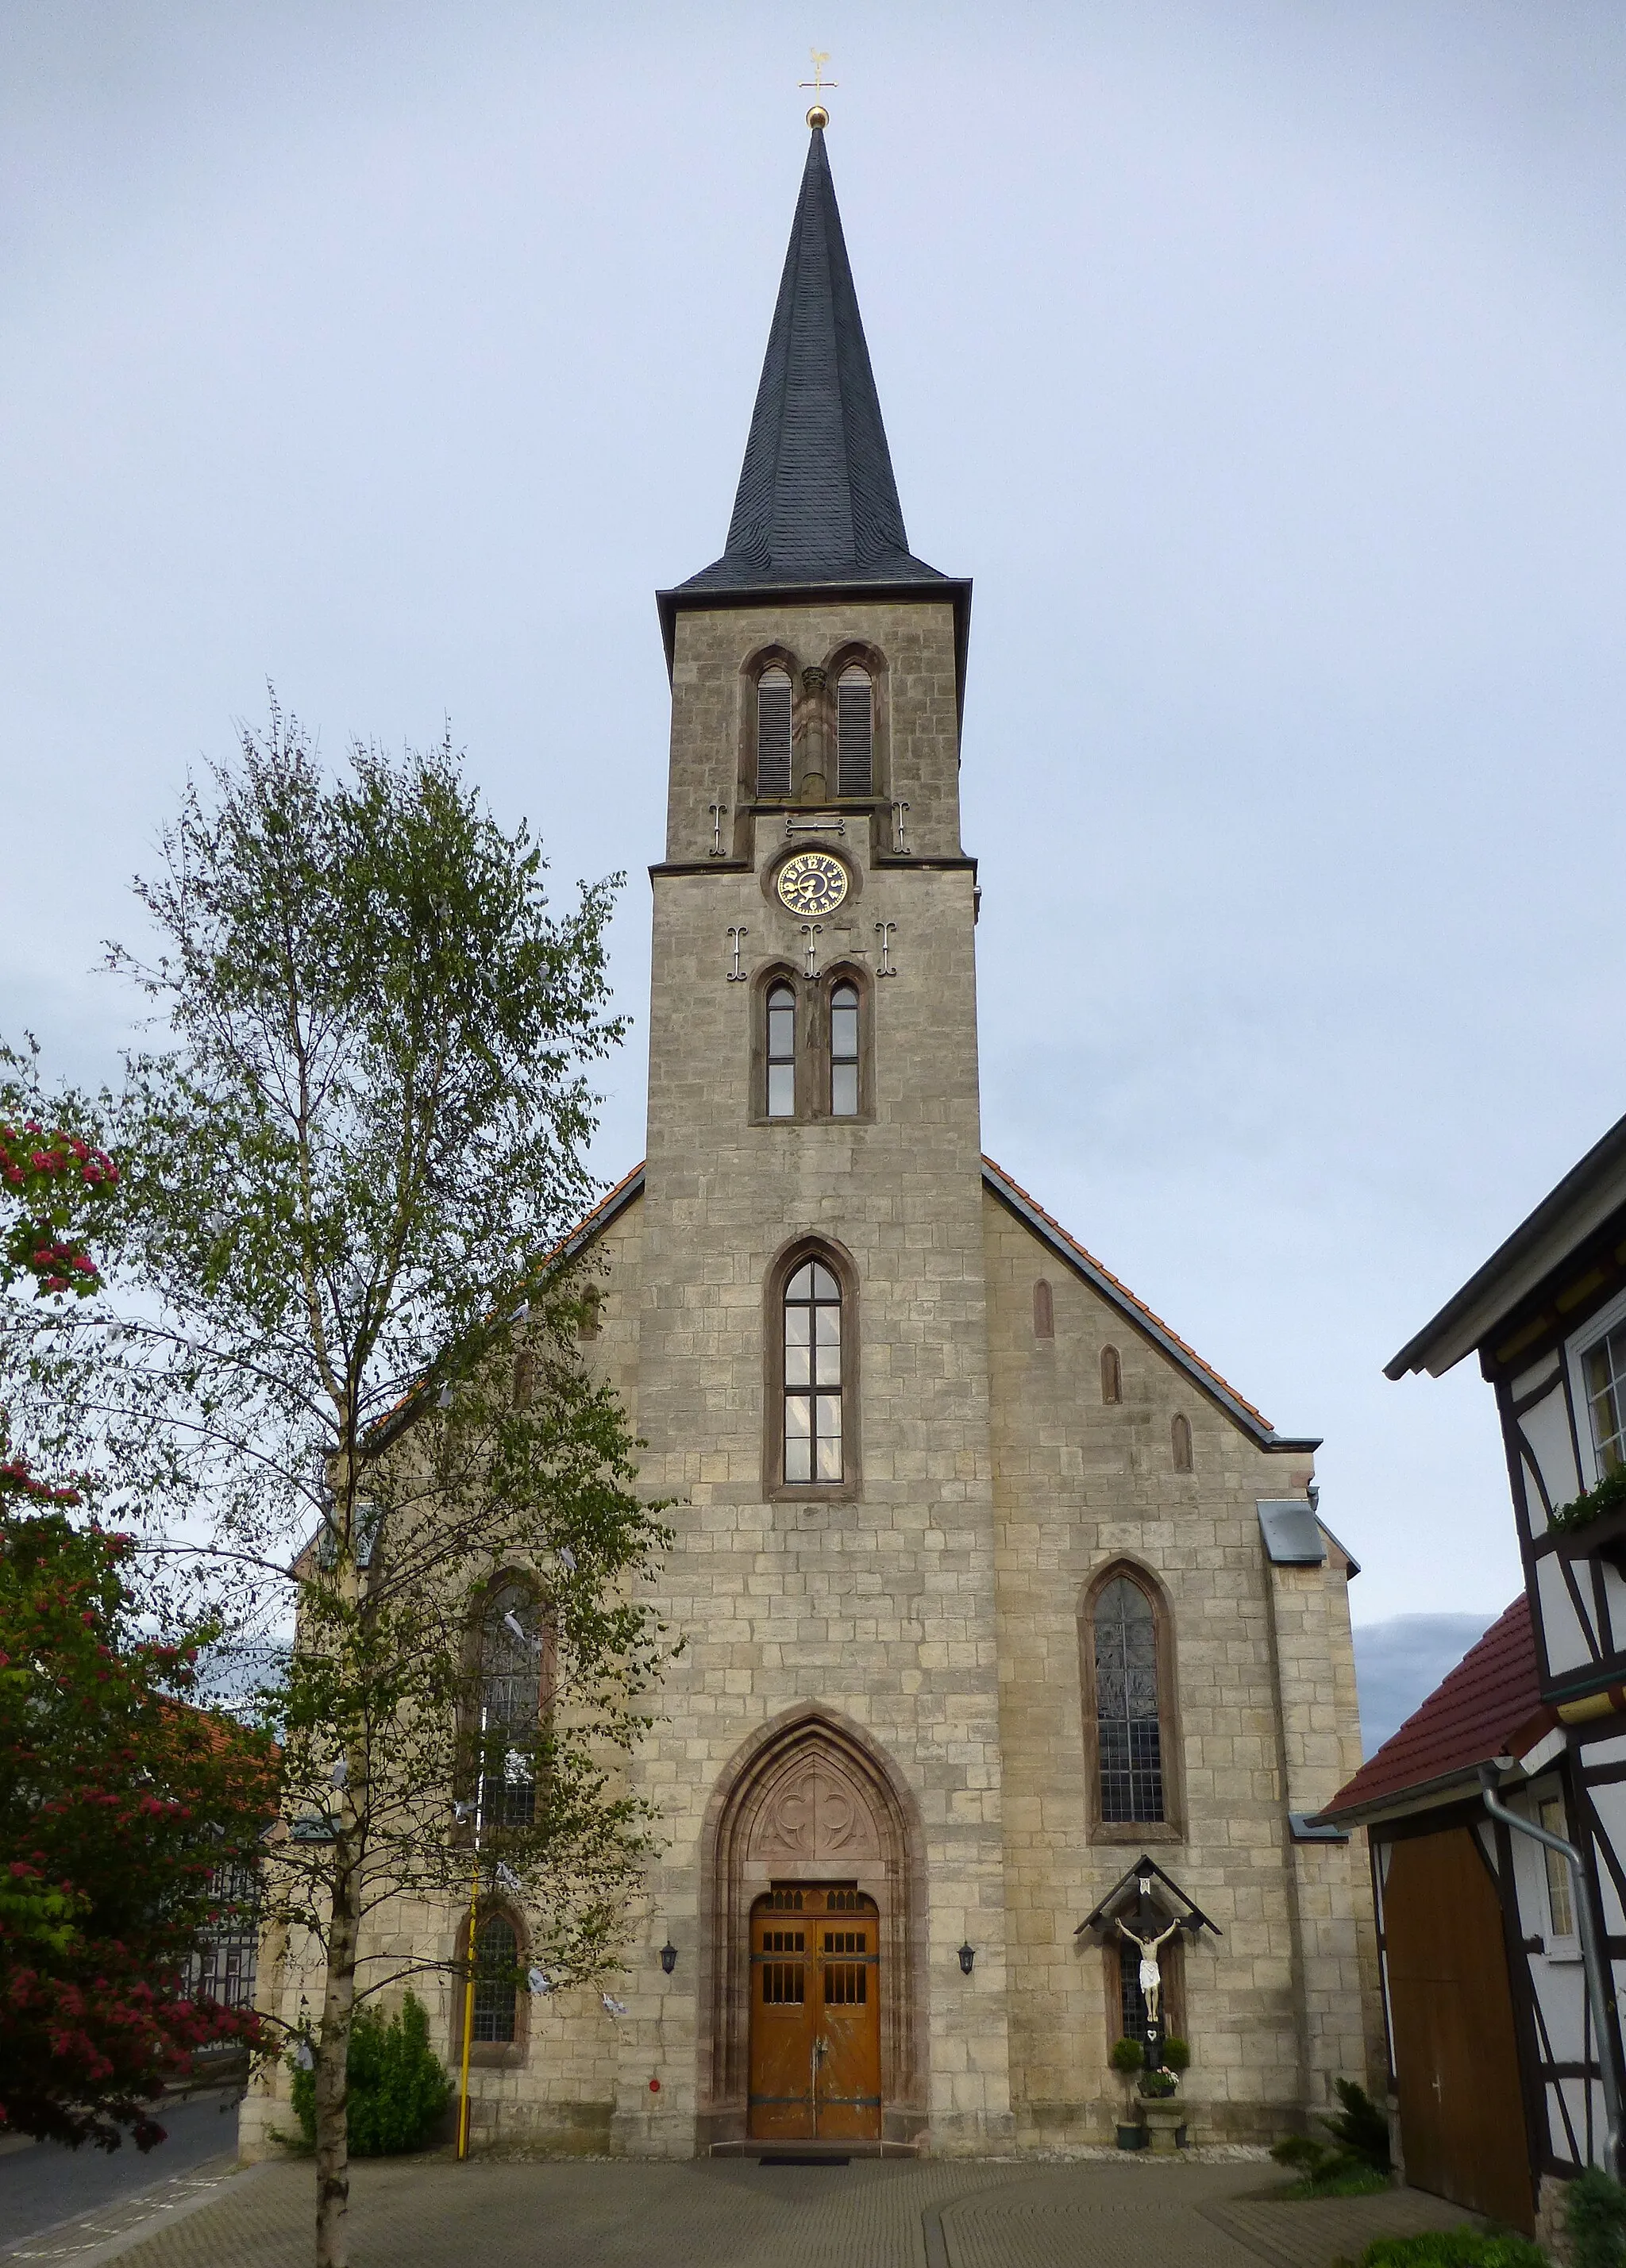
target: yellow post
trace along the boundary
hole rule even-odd
[[[475,1864],[471,1873],[471,1897],[468,1928],[464,2024],[462,2041],[457,2159],[460,2161],[467,2156],[469,2122],[468,2087],[472,2038],[472,2024],[475,1973],[478,1868],[477,1831],[476,1828]]]

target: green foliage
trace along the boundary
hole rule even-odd
[[[1118,2039],[1110,2051],[1110,2063],[1114,2070],[1126,2076],[1139,2073],[1145,2066],[1143,2043],[1138,2040],[1126,2036]]]
[[[1606,1475],[1594,1487],[1552,1512],[1549,1527],[1559,1533],[1571,1532],[1586,1527],[1613,1511],[1626,1506],[1626,1466],[1621,1466]]]
[[[1569,2184],[1565,2199],[1566,2228],[1571,2242],[1572,2268],[1626,2268],[1626,2189],[1599,2169],[1588,2169]]]
[[[1387,2175],[1391,2164],[1388,2118],[1386,2111],[1374,2102],[1357,2083],[1341,2077],[1334,2084],[1343,2108],[1341,2112],[1321,2120],[1345,2152]]]
[[[0,1482],[0,2000],[6,2011],[0,2131],[116,2148],[125,2130],[143,2150],[164,2138],[150,2108],[167,2081],[187,2076],[196,2049],[220,2040],[257,2041],[253,2014],[192,1999],[187,1986],[188,1961],[205,1928],[224,1918],[222,1869],[252,1870],[276,1797],[267,1743],[232,1721],[188,1705],[196,1644],[161,1644],[137,1635],[121,1577],[132,1552],[129,1538],[74,1526],[64,1510],[37,1508],[37,1493]]]
[[[1165,2038],[1162,2045],[1161,2062],[1164,2068],[1178,2074],[1188,2069],[1191,2060],[1191,2051],[1189,2045],[1183,2038],[1171,2035]]]
[[[353,2018],[347,2059],[349,2146],[352,2154],[364,2156],[398,2154],[422,2148],[429,2140],[451,2095],[451,2081],[430,2048],[427,2012],[408,1990],[401,2008],[386,2020],[379,2008],[364,2007]],[[293,2106],[307,2145],[316,2139],[315,2074],[291,2058]]]
[[[1387,2117],[1356,2082],[1340,2078],[1335,2084],[1343,2110],[1320,2121],[1334,2139],[1331,2144],[1308,2135],[1291,2135],[1273,2146],[1270,2154],[1275,2161],[1298,2172],[1302,2178],[1288,2194],[1304,2197],[1365,2194],[1387,2187],[1389,2162]]]
[[[1138,2083],[1138,2091],[1143,2097],[1151,2100],[1168,2099],[1176,2094],[1178,2082],[1173,2072],[1159,2069],[1144,2072]]]
[[[1361,2253],[1357,2268],[1550,2268],[1547,2254],[1526,2238],[1512,2234],[1483,2234],[1463,2227],[1405,2237],[1383,2237],[1373,2242]]]

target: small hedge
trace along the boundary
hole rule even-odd
[[[1319,2121],[1333,2139],[1329,2144],[1306,2135],[1292,2135],[1272,2146],[1271,2156],[1279,2163],[1299,2172],[1301,2177],[1295,2192],[1301,2196],[1358,2194],[1385,2186],[1390,2165],[1387,2116],[1356,2082],[1341,2078],[1334,2083],[1343,2110]]]
[[[1360,2256],[1357,2268],[1550,2268],[1547,2254],[1529,2241],[1513,2235],[1485,2235],[1464,2228],[1401,2238],[1381,2238],[1370,2244]]]
[[[1568,2185],[1565,2202],[1566,2229],[1571,2242],[1572,2268],[1626,2268],[1626,2189],[1596,2168],[1582,2173]]]
[[[409,1991],[401,2009],[386,2020],[379,2008],[364,2007],[354,2017],[347,2058],[349,2150],[353,2156],[398,2154],[424,2146],[449,2100],[452,2084],[429,2045],[427,2011]],[[292,2103],[307,2145],[314,2146],[316,2130],[314,2073],[292,2065]]]

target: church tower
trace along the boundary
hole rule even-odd
[[[725,553],[659,601],[673,688],[666,858],[653,872],[654,935],[636,1405],[648,1485],[686,1500],[670,1603],[688,1638],[685,1762],[666,1881],[692,1918],[706,2017],[725,1979],[748,1975],[753,1907],[802,1886],[800,1936],[833,1894],[858,1899],[873,2049],[828,2051],[821,2073],[820,2131],[909,2139],[930,2122],[938,2147],[990,2146],[1009,2132],[990,1449],[973,943],[976,870],[960,843],[958,752],[970,589],[910,554],[820,124],[814,125]],[[725,1989],[724,2018],[701,2023],[702,2139],[775,2131],[772,2105],[820,2036],[809,2007],[768,2058]],[[730,1880],[704,1881],[705,1814],[721,1770],[728,1786]]]

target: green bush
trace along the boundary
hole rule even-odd
[[[1110,2060],[1113,2069],[1122,2074],[1129,2075],[1138,2072],[1144,2067],[1144,2058],[1142,2042],[1124,2036],[1116,2042],[1111,2051]]]
[[[363,2007],[354,2018],[347,2060],[349,2146],[352,2156],[399,2154],[424,2146],[448,2100],[452,2085],[429,2045],[427,2012],[409,1991],[401,2009],[386,2020],[380,2009]],[[314,2073],[292,2064],[292,2102],[307,2145],[315,2142]]]
[[[1370,2244],[1361,2255],[1357,2268],[1550,2268],[1546,2253],[1526,2239],[1513,2235],[1485,2235],[1463,2228],[1402,2238],[1381,2238]]]
[[[1387,2116],[1356,2082],[1340,2078],[1334,2084],[1343,2108],[1342,2113],[1321,2120],[1345,2152],[1387,2174],[1391,2163]]]
[[[1163,2043],[1161,2059],[1163,2067],[1178,2074],[1188,2068],[1191,2061],[1191,2051],[1188,2042],[1177,2036],[1168,2036]]]
[[[1565,2207],[1566,2228],[1571,2240],[1573,2268],[1626,2268],[1626,2189],[1597,2169],[1588,2169],[1569,2184]]]

